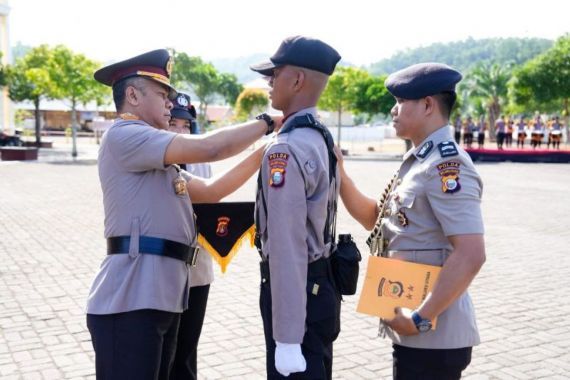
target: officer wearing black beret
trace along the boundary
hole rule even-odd
[[[280,379],[286,376],[296,379],[332,379],[333,343],[340,330],[340,296],[331,277],[329,258],[333,244],[332,221],[335,216],[339,185],[336,173],[336,160],[330,159],[327,141],[330,142],[330,153],[334,159],[332,138],[328,130],[318,119],[316,105],[321,94],[341,57],[335,49],[320,40],[301,36],[294,36],[284,40],[270,60],[250,67],[269,79],[272,108],[283,111],[285,117],[283,127],[266,149],[258,179],[258,191],[256,205],[256,220],[259,233],[258,248],[262,257],[260,303],[267,351],[266,366],[268,379]]]
[[[437,63],[423,63],[408,67],[389,76],[384,83],[397,102],[391,112],[394,127],[398,136],[412,141],[413,147],[404,155],[402,164],[379,201],[361,193],[345,171],[341,168],[341,197],[350,214],[366,228],[373,230],[368,242],[373,254],[411,262],[440,266],[442,270],[432,292],[416,310],[397,308],[395,318],[382,321],[393,343],[393,373],[395,379],[458,379],[471,360],[472,347],[480,342],[472,303],[467,288],[485,261],[484,232],[481,210],[482,182],[468,154],[454,142],[449,123],[449,116],[456,99],[455,86],[462,78],[460,73],[446,65]],[[437,326],[434,330],[431,323],[437,316]]]
[[[192,265],[196,263],[196,233],[191,202],[216,202],[245,182],[259,167],[262,151],[255,152],[218,180],[207,182],[181,169],[176,163],[192,163],[219,160],[237,154],[280,123],[280,118],[252,121],[238,126],[221,129],[211,134],[198,136],[167,132],[176,91],[170,83],[171,59],[167,50],[160,49],[104,67],[95,73],[95,80],[112,87],[114,101],[119,117],[103,136],[98,157],[98,167],[103,196],[107,253],[90,289],[87,307],[87,323],[95,352],[97,379],[168,379],[174,355],[180,315],[187,308]]]

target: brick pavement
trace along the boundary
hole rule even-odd
[[[84,316],[85,299],[92,278],[104,254],[102,203],[96,167],[90,160],[74,164],[8,162],[0,163],[0,379],[53,379],[94,378],[93,354]],[[525,164],[478,164],[485,186],[483,207],[486,224],[487,262],[471,288],[483,341],[475,350],[472,364],[464,374],[466,379],[567,379],[570,373],[570,346],[568,278],[570,271],[569,241],[570,203],[565,200],[570,184],[570,172],[567,165]],[[264,374],[264,345],[258,307],[258,291],[257,254],[251,249],[244,249],[231,264],[226,275],[218,274],[212,288],[200,346],[199,368],[202,379],[262,379]],[[374,318],[354,313],[356,297],[346,297],[342,317],[342,332],[335,346],[334,378],[339,379],[391,379],[390,343],[376,338],[378,322]],[[365,193],[377,194],[398,164],[397,162],[347,161],[346,166]],[[367,233],[350,219],[345,210],[340,209],[338,232],[350,232],[355,235],[363,252]],[[253,179],[229,199],[253,200],[254,184]],[[214,164],[214,171],[221,172],[227,163]]]

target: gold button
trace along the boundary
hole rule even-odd
[[[402,180],[400,177],[397,181],[397,185],[401,185],[402,181]]]
[[[384,216],[385,217],[389,217],[391,214],[391,212],[388,208],[386,211],[385,209]]]

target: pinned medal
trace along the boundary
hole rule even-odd
[[[182,196],[183,195],[187,195],[186,180],[182,177],[180,173],[179,173],[177,177],[173,180],[173,187],[176,195]]]
[[[179,165],[175,164],[172,165],[176,171],[178,175],[177,176],[173,181],[173,187],[175,194],[180,196],[187,195],[187,181],[182,177],[181,173],[181,169]]]
[[[399,210],[397,214],[398,221],[402,227],[406,227],[409,225],[409,221],[403,210]]]

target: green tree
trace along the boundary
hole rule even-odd
[[[172,78],[174,85],[178,87],[190,89],[198,98],[200,102],[199,109],[199,114],[200,122],[205,126],[207,108],[218,96],[222,96],[230,105],[234,105],[238,96],[244,88],[239,84],[235,75],[224,73],[219,73],[211,63],[205,62],[199,57],[193,57],[189,56],[185,53],[180,53],[174,52],[174,68]]]
[[[65,46],[59,45],[54,48],[48,67],[49,74],[55,84],[53,94],[55,99],[69,100],[72,117],[72,129],[73,143],[72,156],[77,157],[76,140],[76,132],[78,127],[77,116],[77,107],[78,103],[86,104],[91,101],[101,104],[109,94],[108,89],[94,80],[93,74],[96,69],[100,67],[99,63],[89,59],[82,54],[76,54]]]
[[[495,122],[499,117],[502,111],[502,107],[508,104],[508,83],[511,78],[511,70],[510,66],[501,65],[496,63],[492,64],[488,63],[481,63],[474,68],[466,77],[465,83],[460,86],[460,92],[464,94],[469,98],[473,97],[482,99],[486,107],[489,119],[489,127],[490,135],[494,137],[495,129]]]
[[[234,74],[226,73],[220,73],[218,77],[217,90],[232,107],[234,107],[237,99],[240,94],[244,89],[242,85],[238,82],[237,78]]]
[[[365,78],[355,83],[355,93],[354,110],[358,113],[367,115],[366,120],[370,121],[372,117],[379,114],[388,115],[395,102],[393,96],[389,93],[384,84],[386,76],[366,76]]]
[[[260,89],[256,89],[250,88],[242,91],[239,95],[236,102],[237,116],[238,120],[246,120],[252,117],[253,113],[260,113],[264,111],[267,107],[269,100],[267,93]]]
[[[39,148],[41,144],[40,117],[40,103],[42,99],[48,99],[53,98],[55,89],[54,84],[47,67],[53,53],[51,49],[46,45],[41,45],[32,49],[22,57],[16,60],[13,66],[7,68],[7,81],[9,88],[9,97],[15,102],[28,101],[33,102],[34,106],[36,144]]]
[[[514,78],[511,88],[511,92],[514,102],[545,111],[561,110],[566,119],[566,127],[568,133],[568,125],[570,109],[570,33],[557,40],[552,48],[528,62],[523,66],[514,71]]]
[[[338,122],[337,143],[340,148],[341,145],[341,123],[342,113],[346,111],[351,111],[355,109],[356,95],[358,89],[356,84],[364,80],[368,77],[368,73],[361,69],[341,66],[337,68],[330,78],[326,87],[319,101],[319,107],[322,109],[336,112],[338,116]]]

